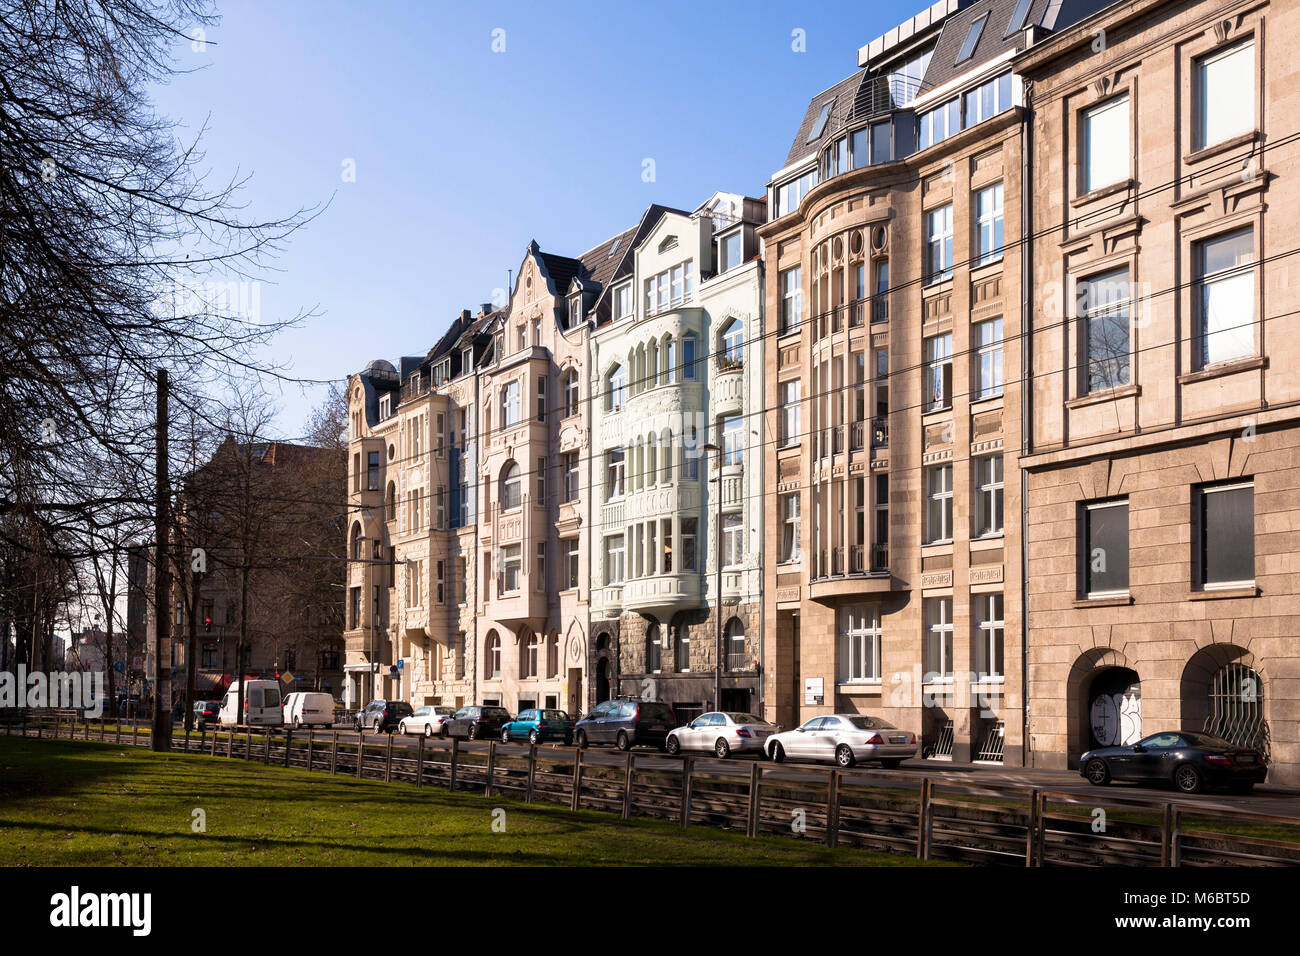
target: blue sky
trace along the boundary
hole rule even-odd
[[[343,379],[372,359],[424,353],[460,310],[491,300],[533,237],[548,250],[574,256],[632,224],[651,201],[690,209],[718,189],[761,195],[771,173],[781,166],[809,98],[856,69],[856,50],[925,4],[851,2],[457,3],[219,0],[222,22],[208,33],[206,50],[178,47],[176,66],[189,72],[154,92],[158,110],[193,132],[207,120],[206,161],[215,179],[251,173],[244,197],[253,216],[272,217],[328,200],[331,206],[277,259],[277,274],[260,289],[260,310],[272,318],[315,309],[321,314],[279,338],[272,357],[307,379]],[[286,386],[280,396],[282,435],[294,436],[323,391]],[[805,53],[792,50],[794,30],[804,30]],[[504,30],[505,52],[493,52],[494,30]],[[655,182],[641,178],[646,158],[655,162]],[[342,181],[347,160],[355,162],[355,182]]]

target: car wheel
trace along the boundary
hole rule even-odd
[[[293,724],[295,730],[300,730],[303,726],[300,718],[295,718]]]
[[[669,735],[665,741],[665,751],[672,756],[676,756],[680,754],[681,748],[679,739],[675,736]]]
[[[478,736],[478,728],[477,724],[471,724],[468,730],[468,740],[476,740]]]
[[[786,756],[782,744],[779,742],[775,742],[770,749],[770,756],[773,761],[779,763],[784,762]]]
[[[449,738],[450,734],[449,726],[444,723],[440,729],[440,736],[444,739]]]
[[[431,738],[433,735],[433,728],[431,724],[426,723],[424,731],[424,736]]]
[[[566,734],[563,741],[565,746],[572,746],[573,742],[573,737],[571,733]]]
[[[882,767],[889,769],[894,769],[900,766],[902,760],[899,758],[890,758],[888,759],[882,759],[880,762]]]
[[[715,743],[714,752],[719,759],[726,759],[730,754],[730,747],[727,741],[723,738],[719,738]]]
[[[845,744],[841,744],[836,748],[835,755],[836,763],[843,768],[850,768],[855,765],[856,759],[851,748]]]
[[[625,732],[620,731],[616,739],[616,747],[621,752],[625,752],[630,749],[630,742]]]
[[[1190,764],[1183,764],[1175,769],[1173,778],[1176,788],[1183,793],[1193,794],[1198,792],[1202,786],[1201,774],[1196,767]]]
[[[579,748],[584,750],[588,748],[588,739],[586,733],[580,730],[577,735],[577,745]]]
[[[502,743],[509,743],[511,739],[509,732],[506,728],[502,727],[500,738]]]
[[[529,731],[528,739],[531,746],[536,746],[540,743],[541,739],[538,729],[533,729]]]
[[[1111,779],[1109,771],[1105,761],[1099,758],[1094,758],[1088,762],[1084,769],[1084,776],[1094,785],[1100,786],[1108,784]]]

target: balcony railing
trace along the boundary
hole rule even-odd
[[[886,448],[889,444],[889,426],[888,419],[884,417],[877,417],[872,419],[872,448]]]
[[[853,545],[822,549],[815,553],[811,576],[813,581],[857,575],[872,575],[885,573],[889,571],[888,544],[865,545]]]

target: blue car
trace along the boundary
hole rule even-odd
[[[526,737],[530,744],[536,745],[546,740],[562,740],[566,745],[572,743],[574,721],[565,711],[551,709],[529,709],[521,712],[517,717],[503,725],[501,732],[501,740],[506,743]]]

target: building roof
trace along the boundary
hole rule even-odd
[[[861,69],[812,98],[789,151],[784,165],[789,166],[816,154],[824,143],[828,142],[850,121],[859,89],[868,75],[868,70]],[[811,134],[823,110],[829,104],[831,108],[827,119],[818,136],[812,138]]]

